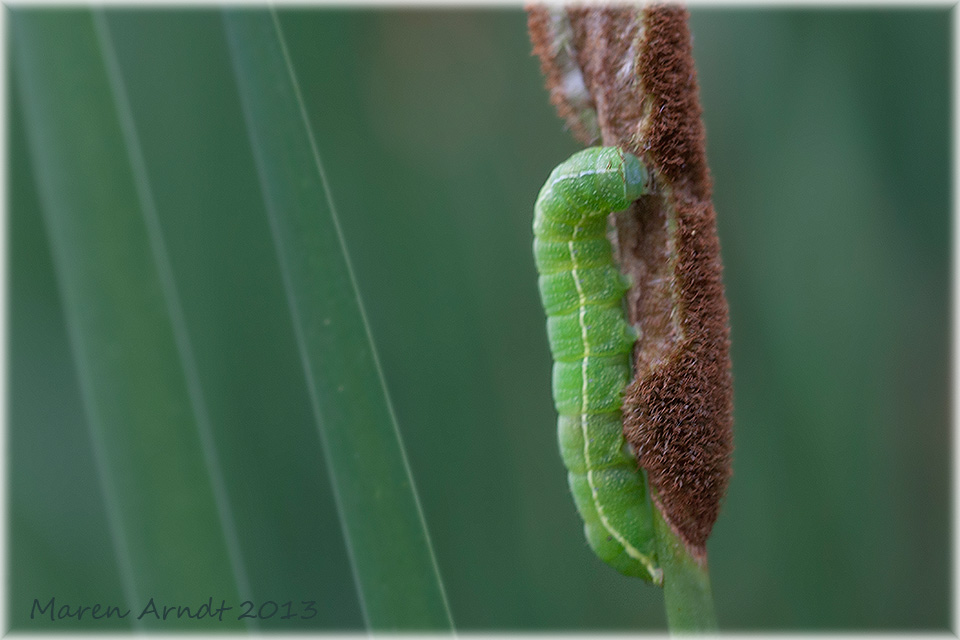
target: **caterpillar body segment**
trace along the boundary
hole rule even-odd
[[[624,451],[620,411],[595,414],[561,415],[558,420],[558,434],[562,456],[568,471],[568,481],[578,510],[583,518],[586,537],[597,556],[623,574],[641,578],[660,584],[663,572],[656,566],[654,533],[645,478],[637,468],[635,459]]]
[[[625,209],[644,192],[648,174],[639,159],[614,147],[593,147],[575,154],[552,171],[535,204],[534,229],[534,255],[538,270],[541,298],[548,317],[548,337],[555,362],[553,372],[553,396],[558,415],[558,437],[571,491],[583,520],[587,539],[597,556],[625,575],[636,576],[660,584],[663,572],[657,567],[650,501],[643,471],[638,468],[635,458],[626,451],[621,412],[624,388],[630,380],[630,356],[636,335],[624,316],[623,297],[629,285],[614,263],[612,250],[606,235],[608,214]]]

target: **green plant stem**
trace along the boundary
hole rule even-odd
[[[705,556],[701,559],[694,556],[683,542],[677,536],[663,517],[658,507],[654,505],[653,510],[655,535],[657,539],[658,555],[663,572],[663,587],[668,626],[671,633],[716,633],[718,628],[714,611],[707,564]]]

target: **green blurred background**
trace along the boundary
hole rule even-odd
[[[750,630],[946,629],[950,623],[949,505],[950,11],[693,9],[691,19],[731,314],[736,446],[733,481],[708,547],[720,628]],[[663,630],[662,593],[605,567],[588,551],[557,451],[548,348],[531,252],[532,201],[550,169],[577,149],[548,102],[537,60],[531,57],[522,10],[281,10],[280,20],[343,229],[458,630]],[[361,630],[363,621],[310,406],[219,11],[113,10],[107,14],[194,349],[252,596],[258,601],[317,600],[320,614],[311,621],[263,621],[262,630]],[[13,630],[130,630],[129,622],[46,622],[28,619],[33,598],[122,604],[123,591],[26,138],[13,61],[8,89],[9,413],[8,612]],[[158,466],[178,463],[157,451]]]

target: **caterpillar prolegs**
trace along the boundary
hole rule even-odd
[[[657,566],[651,506],[644,474],[626,448],[621,415],[623,391],[630,379],[630,355],[636,336],[624,315],[623,298],[629,285],[614,263],[611,245],[606,236],[609,213],[622,210],[644,193],[648,173],[639,159],[614,147],[593,147],[577,153],[555,168],[540,192],[534,208],[534,255],[539,274],[539,288],[546,313],[549,342],[554,359],[553,394],[558,417],[558,439],[572,494],[583,520],[587,540],[597,556],[622,573],[660,584],[663,571]]]

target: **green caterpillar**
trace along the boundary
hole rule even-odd
[[[553,395],[558,415],[558,438],[572,494],[583,520],[587,540],[597,556],[624,574],[662,583],[662,570],[657,566],[651,508],[645,477],[636,460],[626,449],[621,416],[623,390],[630,378],[630,355],[637,335],[625,319],[622,300],[629,284],[614,263],[611,245],[607,239],[608,214],[625,209],[644,193],[648,174],[639,159],[614,147],[593,147],[577,153],[555,168],[540,192],[535,205],[534,229],[534,252],[542,301],[547,315],[548,337],[555,362],[553,370]]]

